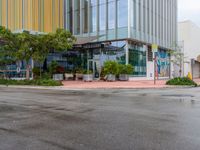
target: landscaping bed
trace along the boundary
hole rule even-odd
[[[185,86],[196,86],[194,87],[198,86],[198,84],[192,80],[187,77],[178,77],[173,79],[172,79],[166,82],[168,83],[165,84],[170,85]]]
[[[63,85],[61,81],[55,81],[51,79],[45,79],[29,80],[14,80],[0,79],[0,85],[26,85],[41,86],[61,86]]]

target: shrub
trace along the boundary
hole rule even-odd
[[[75,73],[81,74],[85,71],[81,68],[76,68],[75,71]]]
[[[32,69],[33,75],[34,73],[34,78],[38,78],[40,75],[40,68],[39,67],[35,67]]]
[[[58,63],[56,61],[52,61],[50,65],[48,66],[50,74],[53,75],[55,73],[56,73],[57,70],[56,70],[58,66]]]
[[[51,74],[47,72],[43,72],[45,73],[42,73],[42,79],[51,79]]]
[[[84,69],[83,74],[92,74],[94,73],[90,70],[85,70]]]
[[[127,65],[119,64],[118,67],[118,74],[132,74],[134,70],[133,66],[129,64]]]
[[[104,69],[103,67],[104,74],[108,75],[109,74],[117,75],[118,73],[118,63],[115,61],[106,61],[104,64]]]
[[[172,79],[166,82],[168,83],[165,84],[170,85],[182,85],[185,86],[183,85],[190,86],[197,86],[197,83],[196,83],[192,80],[186,77],[180,78],[182,77],[178,77],[173,79]]]

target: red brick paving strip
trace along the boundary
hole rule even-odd
[[[131,88],[129,89],[133,88],[135,89],[136,88],[163,88],[170,87],[165,84],[166,82],[166,80],[160,80],[156,82],[156,85],[154,85],[154,81],[149,81],[149,80],[147,81],[132,81],[124,82],[118,81],[114,82],[96,81],[91,82],[75,81],[63,81],[64,87],[67,88],[71,88],[86,89],[90,89],[107,88],[122,88],[120,89]]]

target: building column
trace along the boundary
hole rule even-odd
[[[115,0],[115,30],[114,28],[115,32],[114,30],[115,34],[115,39],[117,39],[118,33],[117,34],[118,21],[118,3],[117,5],[118,1],[119,0]]]
[[[75,0],[73,0],[72,3],[72,12],[73,24],[72,22],[73,26],[72,33],[74,36],[75,32]]]
[[[108,0],[106,0],[106,39],[108,39]]]
[[[83,33],[83,2],[84,1],[80,0],[80,35],[84,34]]]
[[[97,14],[96,18],[96,22],[97,26],[96,27],[96,31],[97,33],[96,32],[97,37],[99,37],[99,27],[100,29],[99,24],[99,6],[100,8],[99,4],[99,0],[97,0],[97,10],[96,14]],[[99,39],[100,38],[98,38],[98,39]]]
[[[128,0],[128,38],[131,38],[131,15],[132,17],[131,10],[131,0]],[[126,17],[126,16],[125,15],[125,17]]]
[[[88,21],[87,19],[88,23],[88,36],[90,36],[91,26],[91,0],[88,0]]]
[[[126,41],[125,51],[126,61],[126,65],[130,64],[129,63],[129,44],[127,39]]]

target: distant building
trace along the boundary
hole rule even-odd
[[[192,22],[190,21],[183,21],[185,22],[180,22],[178,25],[178,40],[180,44],[180,47],[182,47],[182,51],[184,54],[183,71],[183,75],[186,76],[189,72],[192,73],[194,78],[200,78],[200,27],[199,27]]]
[[[70,31],[76,36],[78,37],[78,41],[74,48],[79,53],[75,53],[79,60],[80,66],[87,68],[88,62],[92,64],[102,65],[105,60],[115,60],[123,64],[132,64],[134,67],[133,77],[145,77],[153,79],[154,73],[154,65],[152,55],[151,45],[154,44],[158,45],[157,59],[158,73],[159,77],[170,77],[170,56],[168,51],[177,40],[177,0],[0,0],[0,11],[1,13],[0,24],[5,26],[13,31],[18,30],[30,30],[42,32],[53,32],[59,27],[64,28]],[[56,59],[58,58],[62,64],[66,64],[65,67],[69,69],[73,67],[72,65],[67,65],[70,63],[61,62],[64,59],[59,56],[53,55],[48,60]],[[96,69],[100,67],[94,66],[90,68]],[[93,70],[94,73],[99,70]],[[70,60],[71,56],[66,59]],[[65,55],[67,58],[69,55]]]

